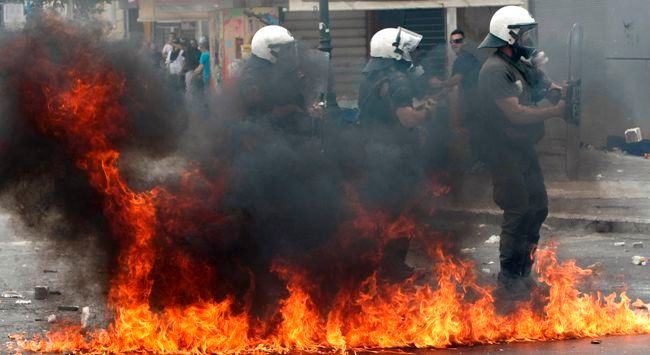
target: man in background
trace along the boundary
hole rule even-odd
[[[466,50],[466,44],[465,33],[460,29],[456,29],[451,33],[449,43],[456,56],[452,69],[452,73],[449,79],[442,81],[435,77],[430,80],[430,85],[434,88],[452,91],[450,92],[455,93],[450,96],[451,125],[454,130],[459,131],[469,136],[469,146],[472,163],[472,171],[480,170],[485,160],[482,154],[481,142],[482,130],[475,113],[475,108],[477,104],[478,89],[478,77],[480,69],[480,62],[473,54]]]

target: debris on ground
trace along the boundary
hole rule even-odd
[[[500,235],[492,235],[491,237],[487,239],[484,243],[487,244],[495,244],[500,242]]]
[[[464,248],[459,251],[463,254],[470,254],[475,252],[476,250],[476,248],[474,247],[470,248]]]
[[[632,263],[635,265],[646,265],[646,261],[645,257],[641,256],[633,256],[632,259]]]
[[[614,245],[615,246],[619,247],[624,246],[627,244],[624,242],[615,242]]]
[[[602,262],[597,262],[595,263],[590,265],[585,268],[590,269],[591,269],[594,274],[598,274],[602,272],[604,270],[604,266]]]
[[[643,248],[643,242],[639,242],[641,241],[637,242],[634,242],[633,245],[634,248]]]
[[[482,265],[490,265],[494,264],[494,261],[490,261],[486,262],[483,262]]]
[[[50,292],[49,290],[49,295],[60,295],[62,294],[61,291],[55,290],[51,290]]]
[[[603,175],[601,174],[597,174],[596,177],[597,180],[601,180],[603,177]]]
[[[90,307],[86,306],[82,308],[81,317],[81,325],[82,329],[83,329],[87,328],[89,319],[90,317]]]
[[[44,269],[43,272],[46,273],[56,273],[59,271],[55,270],[49,269]]]
[[[601,344],[601,340],[596,339],[592,339],[594,340],[591,340],[591,344],[595,344],[596,345]]]
[[[77,306],[65,305],[61,305],[56,308],[60,311],[71,311],[75,312],[79,310],[79,307]]]
[[[52,314],[47,317],[47,322],[49,323],[53,323],[55,322],[57,318],[56,315]]]
[[[482,268],[481,271],[486,274],[490,274],[491,273],[491,269],[487,268]]]
[[[8,337],[10,340],[15,341],[20,341],[25,339],[24,335],[22,334],[9,334]]]
[[[34,293],[34,298],[38,300],[43,300],[47,299],[49,293],[48,291],[48,287],[46,286],[35,286]]]
[[[1,294],[2,299],[3,298],[23,298],[22,294],[19,293],[15,291],[6,291]]]
[[[15,301],[16,304],[20,304],[27,305],[25,304],[30,304],[33,302],[30,300],[26,300],[20,299]]]

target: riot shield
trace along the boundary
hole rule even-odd
[[[580,158],[580,126],[581,120],[582,58],[582,44],[583,32],[580,24],[575,23],[570,30],[568,37],[568,79],[567,86],[565,119],[567,131],[566,132],[566,147],[565,162],[566,172],[569,179],[574,180],[578,178]]]

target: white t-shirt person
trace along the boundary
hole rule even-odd
[[[173,51],[170,51],[167,58],[166,63],[168,63],[169,69],[170,74],[181,74],[184,67],[185,58],[183,54],[185,52],[181,49],[178,54],[176,58],[172,61],[171,56]]]

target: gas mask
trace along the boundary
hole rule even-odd
[[[517,40],[512,44],[513,54],[513,60],[519,60],[520,58],[531,59],[537,50],[536,37],[536,24],[531,25],[521,26],[510,28],[510,35]]]

